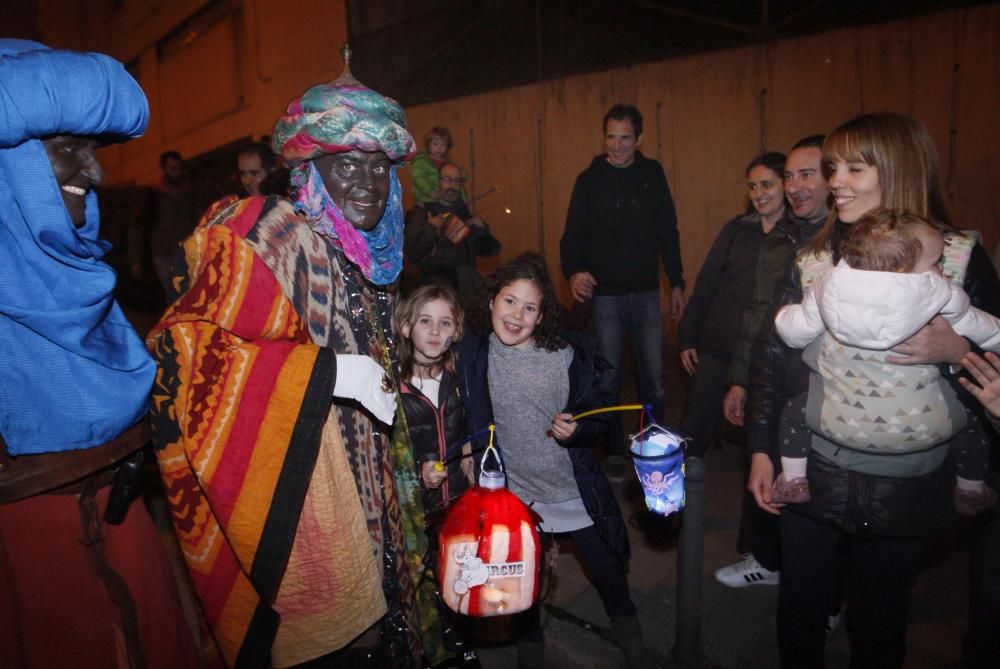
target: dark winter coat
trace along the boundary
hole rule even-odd
[[[585,507],[600,535],[622,562],[628,561],[630,553],[628,538],[621,512],[608,480],[599,467],[592,448],[595,441],[606,429],[606,422],[600,416],[579,421],[575,432],[566,442],[558,442],[568,449],[576,482]],[[597,355],[596,341],[584,334],[567,331],[564,335],[575,352],[569,370],[569,401],[565,411],[572,414],[609,405],[614,401],[606,381],[607,363]],[[465,404],[468,423],[471,431],[475,432],[493,423],[493,412],[488,383],[488,364],[489,342],[488,337],[468,333],[456,346],[462,398]],[[503,443],[495,436],[494,442],[503,453]],[[485,445],[485,440],[479,440],[478,448]]]
[[[762,230],[759,215],[743,215],[730,220],[720,231],[702,265],[678,329],[678,350],[683,351],[689,349],[712,353],[726,360],[732,356],[739,336],[743,313],[750,304],[760,247],[767,237]],[[777,227],[770,233],[781,235]]]
[[[432,460],[446,462],[448,449],[460,443],[467,435],[464,405],[460,397],[458,380],[455,375],[445,371],[442,375],[437,409],[421,391],[408,382],[400,383],[400,396],[410,436],[414,458],[419,474],[425,461]],[[469,487],[460,466],[460,460],[456,458],[447,465],[448,478],[439,489],[425,488],[421,479],[425,512],[429,514],[439,511]]]
[[[752,346],[772,309],[775,298],[775,289],[789,273],[797,250],[817,233],[823,223],[813,224],[793,217],[780,220],[770,234],[765,237],[759,248],[756,268],[752,281],[752,295],[741,319],[739,334],[732,355],[728,383],[748,387],[748,375]]]
[[[605,155],[596,156],[589,167],[578,176],[571,197],[564,234],[560,243],[562,270],[567,277],[579,272],[590,272],[597,281],[595,295],[618,295],[659,290],[659,265],[661,260],[672,287],[684,287],[684,283],[676,215],[666,176],[659,162],[646,158],[638,151],[633,163],[626,167],[616,167],[608,163]]]
[[[404,230],[404,257],[418,267],[423,282],[441,282],[451,286],[458,292],[463,304],[471,297],[482,281],[475,267],[476,257],[490,257],[499,254],[502,244],[490,233],[488,225],[471,226],[470,234],[462,242],[454,243],[430,222],[429,217],[444,213],[448,213],[466,221],[473,217],[465,202],[450,208],[433,201],[424,207],[415,207],[406,214]]]
[[[940,528],[950,515],[953,478],[945,467],[924,476],[906,478],[879,476],[841,469],[814,453],[810,453],[809,476],[812,501],[793,509],[852,533],[891,536],[919,536]],[[778,455],[778,431],[782,411],[788,398],[807,391],[809,370],[801,358],[801,352],[787,347],[774,330],[773,317],[781,305],[801,302],[801,288],[797,273],[793,272],[784,285],[766,326],[755,343],[750,372],[750,389],[746,415],[747,439],[750,452],[766,452],[776,462]],[[969,261],[963,286],[973,305],[995,315],[1000,315],[1000,281],[986,251],[977,243]]]

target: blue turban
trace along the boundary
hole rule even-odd
[[[119,62],[105,55],[54,50],[37,43],[21,40],[0,40],[0,432],[12,456],[92,447],[113,440],[145,414],[156,366],[112,295],[116,279],[113,269],[100,260],[110,246],[98,238],[99,214],[96,193],[87,193],[85,224],[77,229],[67,212],[41,138],[62,134],[95,137],[101,144],[141,136],[148,122],[148,105],[140,87]]]

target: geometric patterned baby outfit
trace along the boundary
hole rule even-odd
[[[966,416],[948,384],[941,379],[939,369],[933,365],[892,365],[884,362],[884,357],[892,352],[856,348],[841,343],[828,333],[823,336],[817,365],[824,382],[821,402],[808,402],[805,420],[810,428],[836,443],[856,450],[901,453],[921,451],[948,440],[965,425]]]
[[[827,331],[823,336],[818,351],[806,349],[803,359],[822,379],[822,383],[811,383],[806,410],[806,424],[813,430],[837,444],[857,450],[887,453],[905,453],[925,450],[950,439],[966,425],[967,415],[950,384],[941,379],[937,365],[897,365],[884,362],[884,357],[892,352],[859,348],[844,344]],[[949,282],[961,286],[975,239],[949,231],[944,233],[945,243],[942,272]],[[826,252],[801,256],[797,262],[803,289],[808,290],[833,267],[832,256]]]

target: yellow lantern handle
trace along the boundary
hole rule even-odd
[[[487,458],[490,452],[492,451],[494,457],[498,464],[501,464],[502,462],[494,444],[495,423],[488,426],[489,434],[489,441],[487,446],[484,450],[480,462],[480,470],[483,469]]]
[[[594,409],[582,412],[571,417],[572,422],[591,416],[604,413],[612,412],[636,410],[641,410],[644,408],[642,404],[627,404]]]

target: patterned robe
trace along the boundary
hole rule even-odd
[[[150,334],[147,343],[159,363],[153,411],[158,460],[181,546],[211,629],[228,666],[290,666],[342,648],[383,616],[383,636],[395,634],[409,660],[421,656],[421,636],[433,617],[417,611],[415,585],[426,545],[416,475],[399,416],[395,442],[355,403],[330,398],[336,381],[336,353],[371,355],[389,370],[391,295],[367,282],[330,239],[315,233],[284,199],[255,197],[210,210],[184,247],[186,266],[173,277],[181,296]]]

